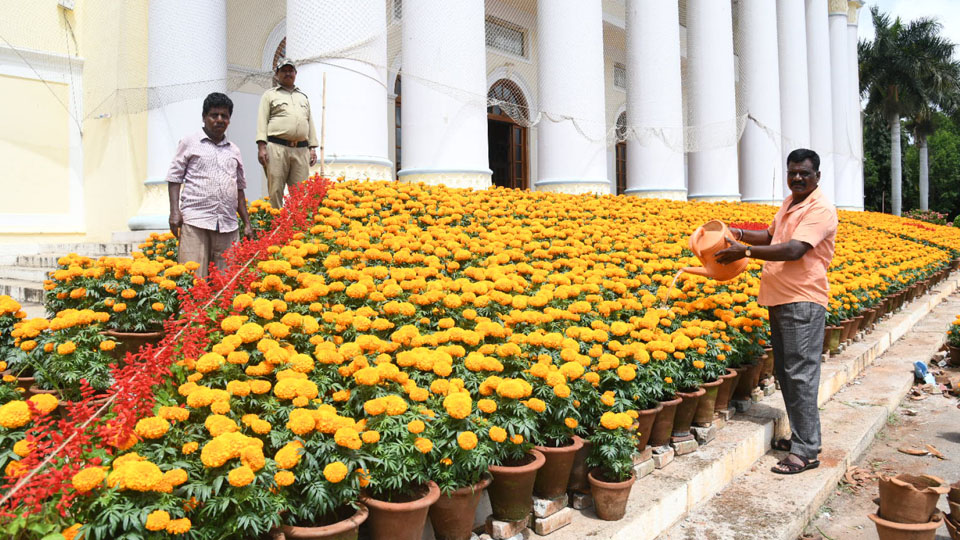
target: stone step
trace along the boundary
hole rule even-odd
[[[40,254],[22,255],[16,256],[13,264],[20,267],[40,268],[51,270],[57,268],[59,260],[63,254],[45,253]]]
[[[837,484],[849,466],[854,464],[866,450],[909,390],[913,383],[912,365],[914,361],[930,358],[944,342],[947,329],[960,309],[960,295],[954,295],[924,318],[925,328],[918,325],[896,343],[866,371],[865,376],[842,390],[821,408],[821,422],[824,441],[818,469],[791,476],[776,475],[768,471],[786,453],[772,452],[764,455],[750,472],[739,477],[715,497],[688,514],[684,519],[660,536],[660,540],[684,540],[698,538],[752,540],[794,540],[801,534],[806,524],[821,505],[837,488]]]
[[[592,509],[582,510],[568,526],[550,535],[551,540],[571,540],[589,537],[626,540],[653,540],[668,531],[677,523],[697,515],[701,507],[712,503],[712,497],[753,469],[759,471],[768,470],[776,460],[768,464],[771,440],[790,434],[781,394],[777,392],[758,403],[745,413],[739,413],[720,430],[715,439],[694,453],[677,457],[674,463],[657,470],[636,482],[631,492],[625,518],[616,522],[600,521]],[[844,392],[834,402],[848,402],[845,386],[852,381],[960,286],[960,277],[955,273],[935,289],[882,322],[860,342],[850,345],[841,354],[832,357],[823,364],[818,402],[823,405],[840,391]],[[664,536],[663,539],[685,538],[733,539],[741,536],[716,535],[689,526],[683,531],[686,536]],[[898,367],[904,392],[909,388],[912,373],[909,364]],[[738,511],[752,513],[751,505],[736,506]],[[952,320],[957,306],[945,306]],[[944,338],[941,330],[938,342],[930,342],[938,347]],[[888,390],[873,397],[889,396],[893,393]],[[716,519],[721,522],[727,519],[719,512]],[[528,538],[540,538],[531,531]],[[773,501],[781,499],[776,495],[770,495]],[[748,538],[768,538],[762,535]],[[803,518],[800,528],[807,522]]]
[[[16,280],[10,279],[0,279],[0,295],[6,295],[10,296],[15,300],[21,303],[30,303],[43,304],[44,291],[40,282]]]
[[[0,280],[13,280],[33,282],[42,284],[44,280],[48,279],[48,271],[54,267],[16,266],[4,265],[0,267]]]

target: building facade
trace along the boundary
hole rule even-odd
[[[810,147],[822,154],[823,188],[841,209],[863,209],[862,137],[856,54],[858,2],[845,0],[450,0],[135,0],[119,4],[103,0],[4,4],[0,32],[15,39],[0,47],[0,91],[13,98],[0,102],[2,125],[19,126],[0,138],[0,158],[13,165],[3,181],[14,195],[0,205],[0,237],[16,240],[46,234],[103,238],[118,230],[166,227],[165,171],[178,139],[200,127],[200,101],[209,91],[226,91],[236,106],[228,136],[243,149],[249,199],[265,195],[265,179],[256,158],[256,109],[279,55],[299,62],[298,85],[310,96],[314,117],[319,123],[325,74],[325,170],[333,176],[425,182],[482,189],[491,186],[579,193],[609,193],[661,198],[779,203],[785,194],[784,157],[794,147]],[[18,31],[30,17],[35,33]]]

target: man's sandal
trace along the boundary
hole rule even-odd
[[[797,474],[808,470],[817,468],[820,464],[819,460],[809,460],[800,456],[791,454],[778,462],[771,470],[773,473],[787,475]],[[791,455],[802,463],[796,463],[790,460]]]

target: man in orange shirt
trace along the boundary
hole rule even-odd
[[[791,193],[784,201],[768,230],[754,231],[733,228],[731,232],[736,238],[728,238],[731,246],[717,253],[717,261],[725,265],[747,256],[767,261],[763,266],[758,304],[768,306],[776,375],[780,385],[792,432],[791,438],[774,441],[773,448],[790,452],[771,471],[781,474],[795,474],[819,466],[817,458],[821,445],[820,421],[817,400],[819,387],[821,355],[829,293],[827,270],[832,260],[838,221],[836,209],[819,188],[819,157],[813,150],[797,149],[789,154],[787,160],[787,181]]]

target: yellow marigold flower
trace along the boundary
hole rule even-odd
[[[570,396],[571,390],[569,386],[565,384],[559,384],[553,387],[553,391],[556,396],[562,398],[566,398]]]
[[[170,516],[168,512],[163,510],[157,510],[148,514],[145,525],[146,529],[150,531],[159,531],[164,530],[170,521]]]
[[[120,293],[121,297],[128,300],[131,299],[135,298],[137,296],[137,292],[135,290],[131,289],[127,288],[129,289],[125,289]]]
[[[605,406],[612,407],[615,403],[615,397],[613,391],[608,391],[603,393],[601,397],[601,401]]]
[[[186,482],[188,478],[188,474],[183,468],[177,468],[164,472],[164,481],[168,483],[173,486],[178,486]]]
[[[702,369],[705,367],[705,363],[703,361],[699,360],[695,360],[694,362],[693,360],[693,366],[697,369]]]
[[[295,480],[295,475],[290,471],[283,470],[277,472],[274,476],[274,480],[278,486],[285,487],[293,484]]]
[[[408,431],[414,434],[418,434],[422,433],[425,429],[425,424],[420,420],[413,420],[407,424]]]
[[[306,409],[298,408],[292,410],[288,416],[288,420],[286,427],[298,435],[304,435],[314,430],[316,426],[316,421],[312,411]]]
[[[81,493],[85,493],[101,485],[106,477],[106,473],[102,467],[87,467],[74,474],[71,481],[74,488]]]
[[[115,349],[117,344],[115,341],[107,340],[100,343],[99,347],[101,351],[111,351]]]
[[[31,419],[29,407],[26,402],[17,400],[8,402],[0,407],[0,426],[9,429],[15,429],[26,425]]]
[[[35,444],[25,439],[21,440],[14,444],[13,448],[13,452],[17,455],[21,457],[25,457],[29,454]]]
[[[192,524],[189,518],[183,517],[185,518],[173,519],[170,520],[165,529],[168,534],[174,535],[185,534],[190,531]]]
[[[241,463],[247,466],[254,471],[258,471],[264,467],[266,463],[265,457],[261,447],[255,446],[245,446],[240,452]]]
[[[74,524],[60,532],[64,539],[65,540],[77,540],[77,536],[82,525],[83,524],[77,523]]]
[[[182,446],[181,451],[183,454],[187,455],[191,454],[197,450],[199,446],[198,442],[191,441],[186,443]]]
[[[415,439],[414,444],[418,451],[425,454],[430,452],[433,447],[433,443],[428,439],[421,437]]]
[[[166,434],[170,427],[170,423],[162,417],[156,416],[140,419],[135,426],[134,431],[138,436],[147,439],[157,439],[162,437]]]
[[[338,483],[346,477],[348,470],[345,464],[339,461],[336,461],[325,466],[323,470],[323,474],[327,481],[334,483]]]
[[[380,439],[380,432],[373,430],[363,431],[361,435],[362,442],[368,444],[372,444],[377,443]]]
[[[59,404],[59,399],[52,394],[36,394],[28,399],[41,414],[48,414],[57,408]]]
[[[471,431],[464,431],[459,434],[457,438],[458,445],[465,450],[473,450],[477,445],[478,439],[475,433]]]
[[[386,413],[391,416],[394,416],[402,414],[407,411],[408,407],[407,402],[402,397],[395,395],[388,395],[383,398],[386,406]]]
[[[18,477],[26,473],[27,470],[25,465],[20,461],[15,460],[11,460],[7,465],[4,470],[4,475],[11,477]]]
[[[284,469],[290,469],[294,467],[299,463],[302,452],[303,445],[301,443],[294,441],[295,442],[288,443],[277,452],[274,458],[279,468]]]
[[[160,302],[153,302],[155,303],[151,304],[151,308],[155,311],[160,312],[164,311],[166,309],[164,304]]]
[[[578,422],[575,418],[568,417],[564,419],[564,421],[565,425],[570,429],[574,429],[578,427]]]
[[[495,401],[491,399],[480,399],[477,403],[478,409],[487,414],[491,414],[497,410],[497,405]]]
[[[26,352],[29,352],[35,349],[38,343],[34,340],[26,340],[20,343],[20,349]]]
[[[443,401],[443,405],[448,414],[453,418],[462,419],[470,415],[472,411],[472,400],[467,392],[457,392],[459,393],[450,394],[445,397]]]
[[[500,443],[504,442],[507,438],[507,433],[502,427],[494,426],[489,429],[489,438],[495,442]]]
[[[239,427],[233,419],[219,414],[210,414],[205,420],[204,425],[212,437],[216,437],[222,434],[227,433],[235,432],[239,430]]]
[[[228,475],[228,480],[231,485],[235,487],[241,487],[251,484],[255,479],[255,475],[252,469],[244,464],[231,470]]]
[[[76,344],[72,341],[68,341],[58,345],[57,348],[57,353],[61,355],[65,355],[73,353],[76,349]]]
[[[360,437],[355,429],[344,427],[336,430],[334,437],[336,443],[340,446],[355,450],[359,449],[362,445]]]
[[[532,398],[521,403],[538,413],[543,413],[546,407],[545,402],[537,398]]]
[[[249,382],[252,393],[260,395],[269,392],[271,388],[271,384],[269,381],[261,380],[251,380]]]
[[[225,358],[219,354],[211,352],[203,355],[197,360],[196,366],[196,370],[201,373],[209,373],[217,370],[226,362]]]
[[[523,435],[518,434],[513,435],[509,438],[511,442],[518,445],[523,443],[524,439]]]
[[[354,378],[358,384],[369,386],[375,385],[380,381],[379,371],[375,368],[371,367],[367,367],[359,370],[354,374]]]

